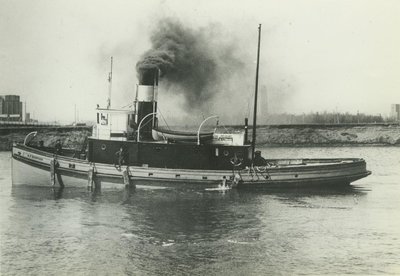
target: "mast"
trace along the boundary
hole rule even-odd
[[[261,24],[259,24],[258,31],[258,42],[257,59],[256,74],[255,87],[254,106],[253,122],[252,141],[252,157],[251,162],[252,160],[252,166],[254,163],[255,150],[256,136],[256,129],[257,121],[256,123],[257,113],[257,104],[258,88],[258,84],[259,64],[260,51],[261,31]]]
[[[107,109],[110,109],[111,105],[111,99],[112,83],[112,73],[113,61],[113,57],[111,57],[111,69],[109,73],[108,82],[109,80],[109,87],[107,103]]]

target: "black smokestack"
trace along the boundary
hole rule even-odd
[[[151,40],[152,48],[146,52],[136,66],[139,79],[144,78],[142,73],[149,69],[156,68],[160,69],[160,77],[163,83],[169,86],[178,88],[177,90],[183,91],[188,108],[199,108],[213,97],[215,84],[218,83],[218,60],[214,52],[210,47],[210,37],[205,34],[211,32],[204,29],[196,30],[183,26],[179,21],[167,18],[160,21],[157,27],[151,36]]]
[[[143,67],[138,69],[138,73],[139,85],[158,85],[158,79],[159,71],[157,67]]]

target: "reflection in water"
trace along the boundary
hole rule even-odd
[[[57,188],[58,187],[54,187],[52,188],[54,193],[54,199],[57,200],[62,198],[63,193],[64,189],[64,185],[61,186]]]
[[[251,201],[245,193],[242,197],[239,191],[233,190],[226,194],[194,191],[158,190],[136,190],[132,189],[110,190],[103,190],[101,194],[91,193],[83,189],[71,188],[59,189],[19,186],[12,188],[12,195],[17,207],[19,203],[26,204],[26,200],[33,202],[39,201],[44,203],[56,199],[59,203],[59,220],[68,221],[69,226],[80,227],[90,235],[84,243],[88,242],[87,246],[102,250],[99,245],[108,246],[114,246],[122,242],[131,266],[150,273],[163,274],[167,271],[176,271],[175,259],[184,257],[180,261],[183,268],[194,267],[200,262],[215,263],[228,254],[225,244],[234,243],[241,244],[237,237],[248,233],[248,228],[261,223],[257,217],[256,205],[248,205],[244,211],[235,204],[238,200]],[[260,236],[259,230],[262,228],[257,226],[248,239],[255,239]],[[65,231],[66,229],[50,229],[49,232]],[[38,212],[54,211],[41,208]],[[46,229],[52,226],[46,224]],[[93,237],[97,242],[93,243]]]
[[[104,267],[107,256],[119,248],[123,253],[121,266],[127,271],[136,270],[153,274],[165,274],[198,269],[199,265],[207,263],[212,273],[212,268],[219,267],[229,259],[241,262],[249,258],[256,262],[272,262],[264,260],[266,247],[273,246],[287,250],[296,250],[287,239],[288,233],[282,237],[279,218],[295,219],[300,214],[283,207],[327,208],[333,204],[319,201],[332,198],[361,197],[367,193],[357,188],[351,187],[323,190],[312,189],[306,190],[281,189],[265,190],[232,190],[226,193],[191,190],[182,191],[170,189],[158,190],[114,189],[90,192],[83,188],[53,188],[13,186],[12,193],[17,209],[19,202],[24,205],[29,202],[43,202],[42,208],[36,210],[43,215],[47,212],[53,213],[55,207],[45,208],[52,205],[46,201],[58,201],[58,219],[64,221],[65,229],[53,225],[44,219],[47,231],[57,236],[65,236],[67,232],[73,237],[78,236],[81,243],[95,254],[99,251],[105,254],[94,260],[98,269],[109,271],[110,267]],[[226,272],[234,269],[226,266]],[[37,213],[33,211],[32,216],[37,217]],[[305,218],[306,213],[299,216]],[[93,259],[85,254],[85,258]],[[33,229],[34,232],[43,230]]]
[[[297,190],[276,193],[277,199],[291,207],[304,208],[326,208],[349,209],[348,205],[343,206],[343,202],[347,202],[349,198],[352,206],[352,199],[356,205],[359,198],[364,196],[368,193],[364,189],[352,186],[344,186],[342,187],[331,187],[328,189],[304,189],[296,191]],[[309,200],[314,198],[318,198],[323,200],[324,198],[329,200],[325,200],[321,203],[317,204],[321,200]],[[329,199],[340,199],[340,204],[335,204],[338,203]]]

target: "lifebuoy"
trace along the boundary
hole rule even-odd
[[[241,165],[242,163],[240,159],[236,157],[236,155],[230,159],[230,163],[234,166],[236,166],[236,167]]]

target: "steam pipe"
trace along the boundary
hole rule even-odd
[[[140,128],[143,121],[148,117],[152,115],[158,114],[155,112],[153,112],[148,114],[144,117],[143,117],[138,126],[137,141],[138,143],[140,140]]]
[[[218,116],[216,115],[212,115],[214,116],[211,116],[207,118],[204,120],[203,121],[200,125],[197,133],[197,145],[200,145],[200,131],[203,124],[208,120],[212,118],[218,118]]]

